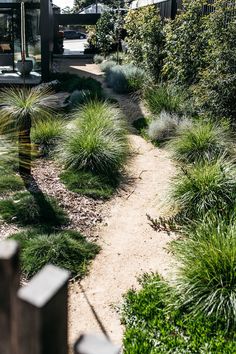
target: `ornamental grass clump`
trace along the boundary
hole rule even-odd
[[[31,130],[31,135],[32,141],[37,147],[41,156],[48,156],[55,148],[60,141],[65,128],[63,121],[59,118],[61,117],[55,117],[57,118],[46,120],[48,121],[40,121],[35,124]]]
[[[224,213],[225,217],[235,206],[236,190],[236,169],[234,163],[221,158],[215,161],[205,161],[189,167],[183,168],[181,173],[175,177],[172,187],[172,197],[181,215],[185,218],[198,220],[205,216],[205,214],[212,210],[217,214]]]
[[[187,163],[192,163],[201,161],[205,159],[212,160],[218,157],[223,154],[228,155],[232,154],[233,149],[232,140],[230,133],[229,127],[227,123],[218,123],[211,121],[198,120],[194,122],[191,126],[181,129],[175,138],[171,140],[169,146],[173,152],[173,155],[176,160]]]
[[[235,331],[236,327],[236,228],[236,222],[227,225],[222,219],[217,226],[213,222],[213,228],[209,221],[202,224],[189,234],[189,239],[175,242],[173,246],[175,254],[180,262],[180,267],[176,282],[176,286],[178,298],[177,305],[181,307],[187,308],[191,316],[205,316],[210,318],[214,321],[221,323],[225,331]]]
[[[74,128],[70,130],[66,135],[62,145],[60,154],[62,161],[67,169],[84,170],[106,175],[114,175],[121,169],[128,155],[128,147],[127,130],[120,111],[115,107],[105,102],[90,102],[79,110],[75,111],[73,116],[74,120]]]
[[[126,64],[128,65],[117,65],[112,67],[109,71],[106,78],[108,85],[113,88],[113,90],[117,93],[123,94],[135,92],[141,89],[143,86],[145,79],[145,71],[131,64]]]
[[[49,263],[62,268],[69,270],[72,276],[82,277],[86,274],[88,266],[91,260],[95,258],[100,249],[100,247],[94,243],[88,241],[78,232],[66,230],[67,231],[51,232],[49,233],[45,230],[31,229],[33,230],[26,231],[13,235],[12,238],[18,241],[21,246],[21,268],[24,275],[28,278],[32,277],[35,274],[44,266]]]
[[[147,107],[151,113],[155,114],[159,114],[163,111],[170,113],[182,114],[189,113],[188,111],[191,111],[191,103],[187,99],[187,94],[178,88],[172,85],[162,84],[152,87],[148,87],[144,89],[144,101]]]

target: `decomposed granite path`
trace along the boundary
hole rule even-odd
[[[120,322],[120,316],[119,309],[123,302],[123,295],[132,287],[138,287],[137,277],[146,272],[156,272],[168,279],[174,271],[174,261],[165,248],[173,237],[164,232],[155,232],[148,223],[146,214],[156,217],[164,215],[167,209],[167,197],[171,178],[175,173],[174,166],[165,150],[156,148],[151,144],[138,135],[130,134],[130,141],[131,149],[134,154],[126,168],[128,177],[131,183],[125,185],[123,189],[108,203],[109,215],[105,223],[98,230],[99,240],[102,250],[91,265],[88,276],[80,282],[76,282],[70,285],[69,308],[69,339],[71,344],[76,340],[81,332],[101,334],[105,332],[114,343],[122,345],[123,328]],[[126,96],[122,95],[116,95],[104,85],[101,71],[97,65],[85,62],[80,65],[74,60],[63,63],[62,71],[70,71],[85,76],[91,76],[102,82],[107,95],[115,97],[118,101],[121,109],[125,114],[129,123],[146,113],[143,106]]]

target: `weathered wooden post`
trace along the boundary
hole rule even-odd
[[[105,339],[98,337],[94,335],[82,335],[76,343],[74,348],[75,354],[119,354],[120,352],[120,348],[116,346],[115,346],[109,341]]]
[[[16,337],[16,321],[15,317],[16,313],[16,294],[19,287],[19,250],[18,245],[15,241],[12,240],[8,241],[1,241],[0,244],[0,354],[15,354],[15,350],[14,346]]]
[[[69,272],[51,265],[47,265],[29,282],[29,284],[18,291],[18,340],[19,347],[18,354],[67,354],[68,350],[67,335],[67,304]]]

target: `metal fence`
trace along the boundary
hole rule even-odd
[[[67,332],[68,334],[68,310],[67,308],[69,272],[50,265],[43,268],[26,286],[20,287],[19,250],[18,245],[14,240],[0,242],[0,354],[69,354]],[[90,335],[81,335],[75,344],[73,349],[75,354],[119,354],[120,349],[106,339]],[[78,317],[78,325],[80,320]]]

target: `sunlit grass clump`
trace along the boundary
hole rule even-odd
[[[53,119],[51,119],[44,121],[40,121],[35,124],[31,131],[31,135],[32,141],[37,147],[41,156],[48,156],[59,143],[63,133],[65,129],[65,125],[63,121],[58,117],[57,116]]]
[[[15,175],[9,175],[3,174],[5,175],[0,174],[0,195],[3,193],[7,193],[17,191],[24,189],[24,184],[22,180],[19,176]]]
[[[172,187],[172,193],[171,195],[181,214],[185,217],[190,219],[194,218],[195,219],[201,218],[210,211],[213,211],[217,214],[221,213],[226,215],[235,205],[236,191],[236,170],[234,165],[232,162],[224,161],[223,159],[219,159],[211,162],[206,161],[195,165],[185,169],[174,179]]]
[[[78,276],[80,278],[86,274],[89,263],[96,255],[99,251],[99,246],[94,243],[88,242],[80,233],[73,231],[63,231],[55,232],[48,234],[46,231],[34,229],[30,231],[25,231],[11,236],[21,244],[21,266],[23,274],[28,278],[32,277],[35,274],[44,266],[49,263],[59,267],[61,267],[70,271],[72,276]]]
[[[179,134],[171,141],[169,145],[173,152],[173,155],[176,160],[181,161],[187,163],[191,163],[200,161],[204,159],[214,159],[223,154],[228,155],[233,153],[233,149],[232,142],[228,125],[223,123],[222,124],[209,121],[200,120],[195,122],[190,126],[184,129],[180,130]]]
[[[128,150],[127,130],[119,110],[115,107],[105,102],[91,102],[74,112],[74,126],[67,134],[61,147],[61,159],[67,169],[80,170],[84,170],[106,175],[112,175],[117,173],[122,167],[127,157],[129,149]]]
[[[217,321],[222,323],[226,331],[231,331],[236,329],[236,225],[235,221],[227,225],[223,217],[217,225],[209,219],[200,224],[196,229],[191,231],[187,240],[181,241],[177,241],[174,246],[174,250],[180,262],[180,267],[177,279],[178,303],[181,307],[187,307],[192,316],[198,317],[201,316],[211,317],[213,321]]]
[[[7,199],[0,200],[0,218],[9,223],[16,223],[21,225],[44,224],[54,226],[64,225],[69,221],[65,213],[58,204],[58,202],[53,198],[46,196],[41,193],[36,193],[23,192],[17,193]]]

